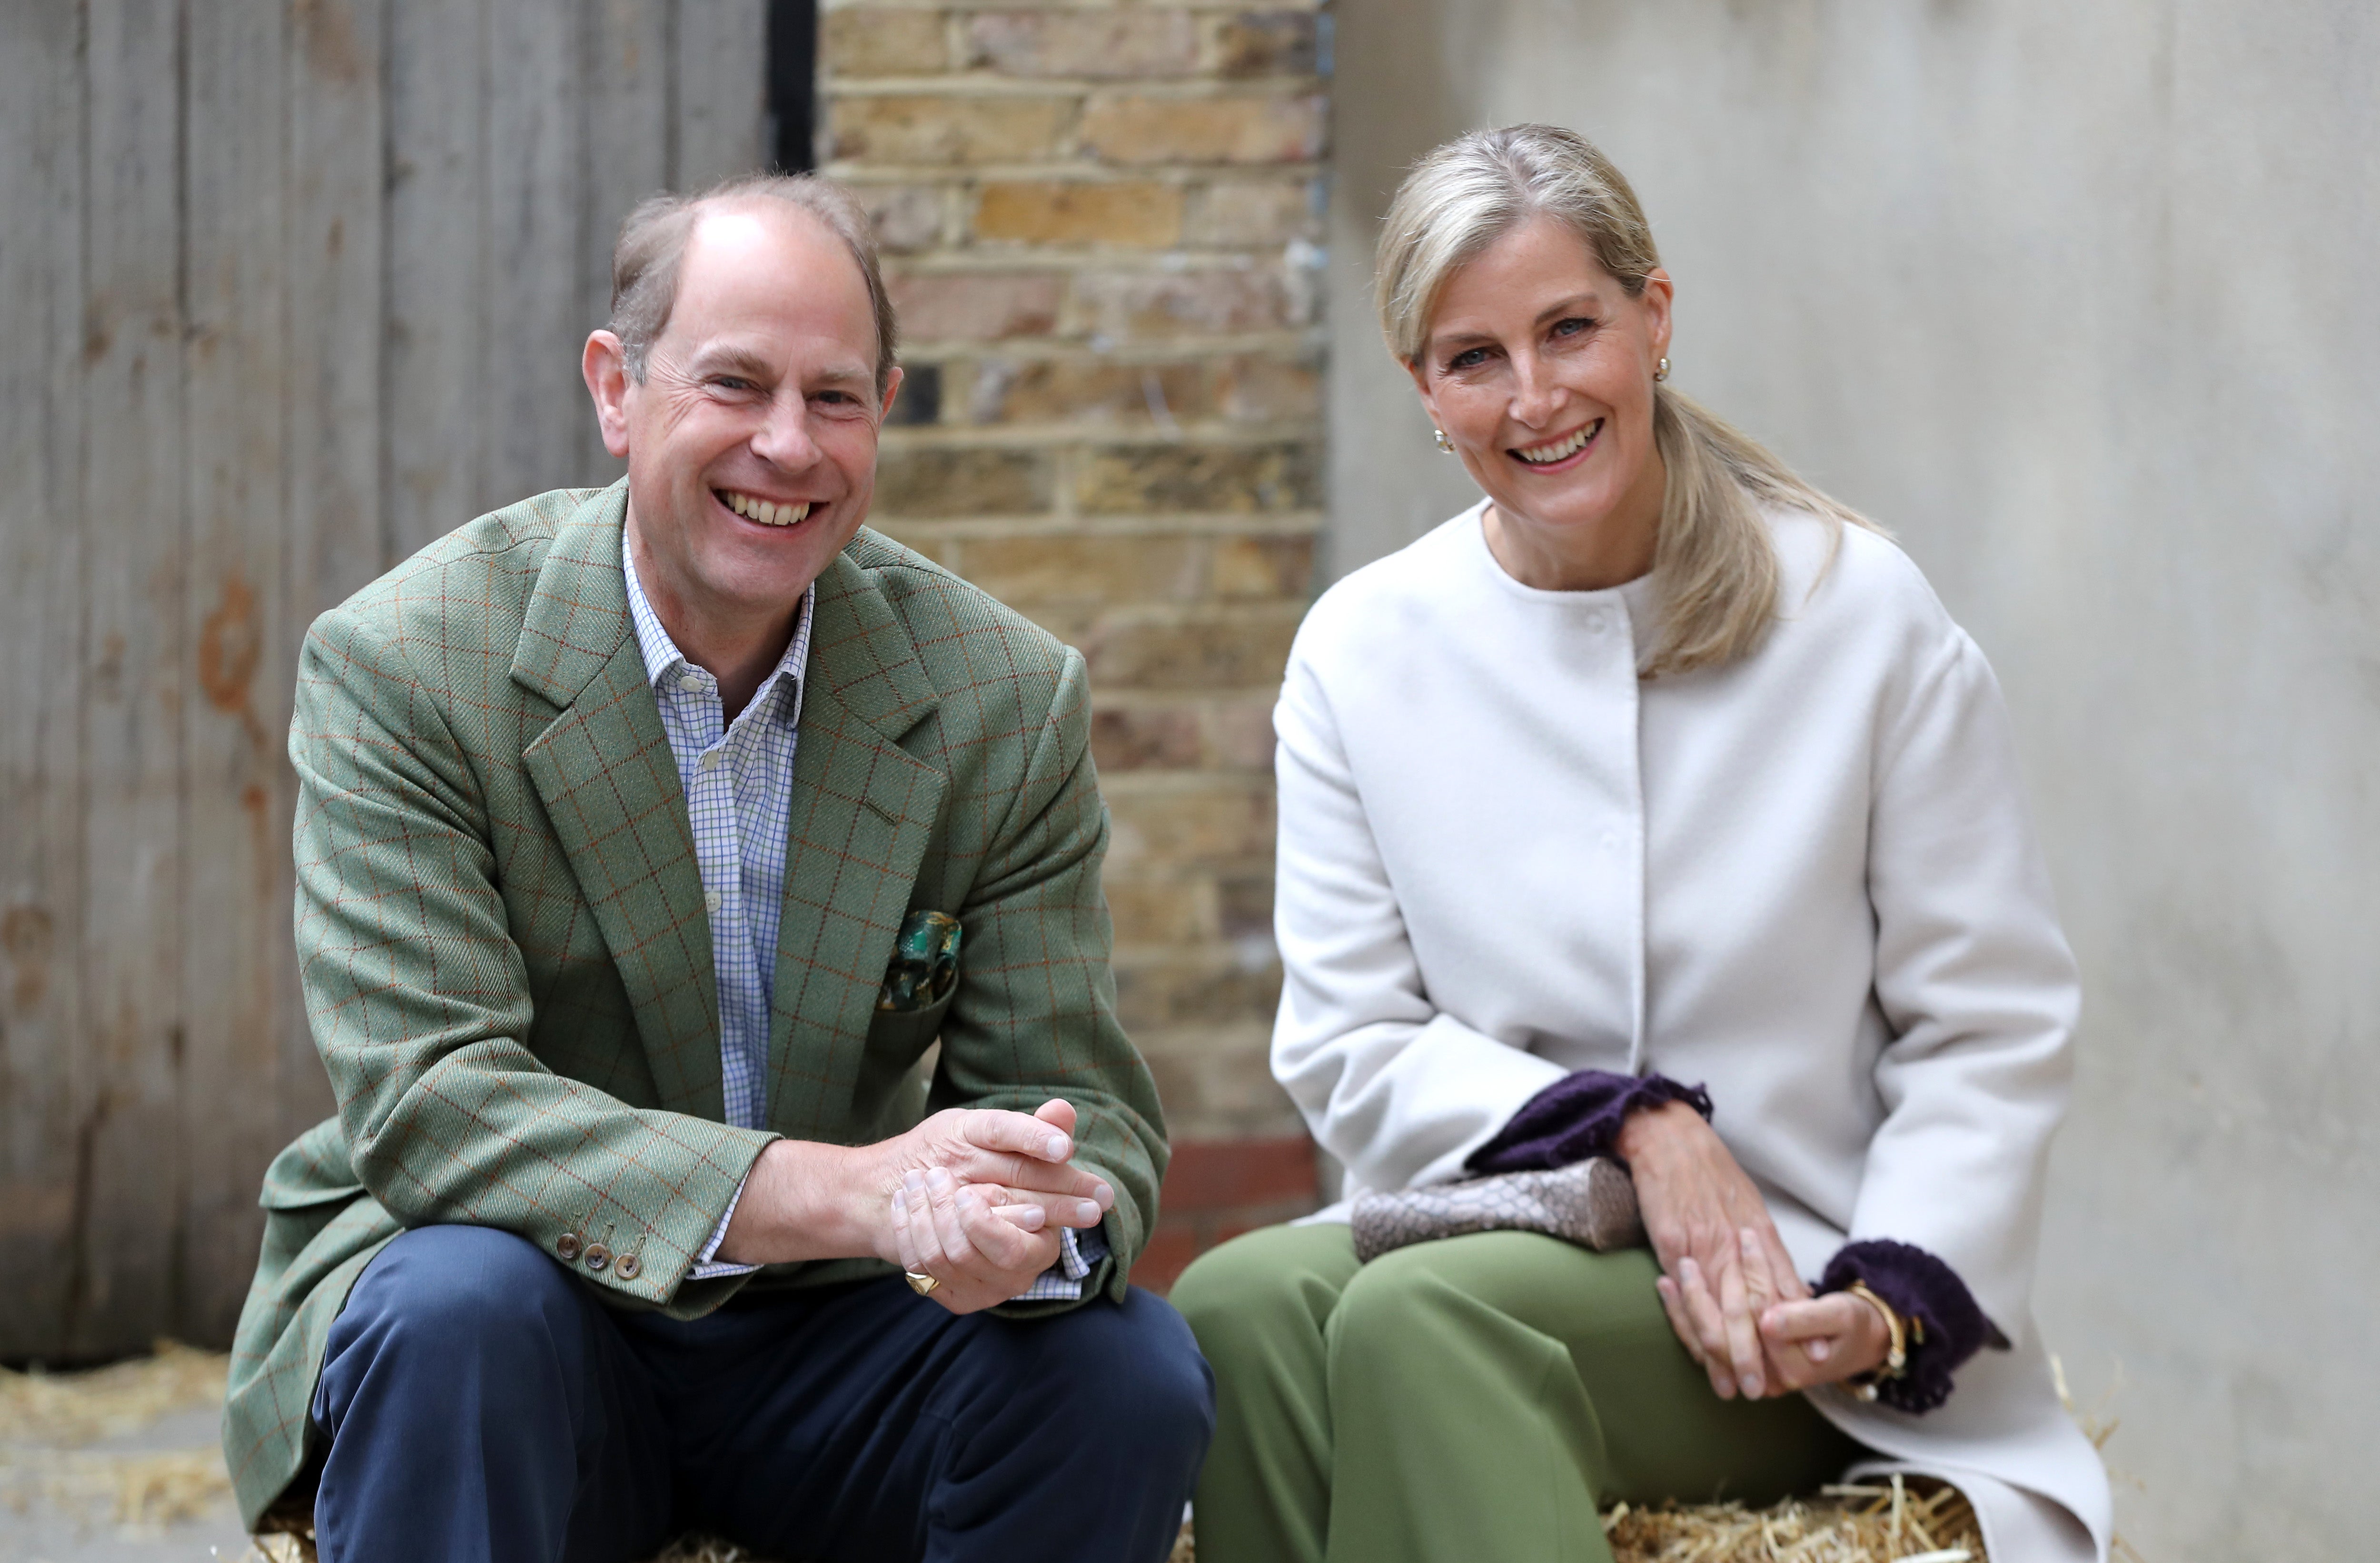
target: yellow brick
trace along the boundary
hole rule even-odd
[[[1316,507],[1321,499],[1314,448],[1303,443],[1279,446],[1112,447],[1090,452],[1076,479],[1076,498],[1081,510],[1093,514],[1137,514],[1180,512],[1257,512]]]
[[[942,191],[939,186],[897,184],[893,185],[858,185],[852,188],[871,219],[880,248],[889,252],[901,252],[930,248],[941,238]]]
[[[1229,537],[1216,541],[1212,568],[1212,590],[1216,596],[1227,599],[1274,598],[1305,600],[1313,573],[1314,543],[1310,535],[1282,537]]]
[[[1236,421],[1271,424],[1286,420],[1319,419],[1323,409],[1322,383],[1318,366],[1309,361],[1254,356],[1232,359],[1219,372],[1219,401],[1221,413]]]
[[[1178,945],[1212,939],[1215,931],[1213,886],[1203,876],[1191,879],[1141,879],[1111,873],[1105,876],[1104,888],[1114,927],[1115,940],[1119,946]]]
[[[1218,919],[1222,935],[1229,940],[1271,935],[1275,882],[1269,873],[1225,877],[1217,884]]]
[[[1184,230],[1188,243],[1220,248],[1277,248],[1294,238],[1318,239],[1321,225],[1316,210],[1313,180],[1221,181],[1208,188],[1198,197]]]
[[[1026,421],[1075,421],[1149,424],[1162,412],[1167,419],[1189,421],[1211,416],[1215,407],[1211,377],[1202,363],[1123,364],[1107,360],[1059,360],[1020,362],[991,358],[976,364],[971,388],[965,394],[966,417],[978,423]]]
[[[942,165],[1042,160],[1052,154],[1075,115],[1075,101],[1069,98],[957,97],[918,94],[842,96],[833,101],[828,119],[833,157],[882,164]]]
[[[1270,1072],[1269,1049],[1264,1028],[1224,1028],[1220,1036],[1211,1028],[1185,1034],[1158,1031],[1139,1038],[1163,1103],[1168,1130],[1176,1145],[1189,1142],[1269,1138],[1304,1133],[1304,1120]],[[1231,1035],[1232,1030],[1249,1031],[1245,1038]]]
[[[1021,605],[1074,603],[1104,605],[1192,599],[1197,594],[1201,564],[1199,541],[1183,536],[1043,534],[968,539],[963,563],[967,579],[1002,600]]]
[[[1304,323],[1279,269],[1257,270],[1210,270],[1179,273],[1084,274],[1075,281],[1075,311],[1092,331],[1121,340],[1165,339],[1187,334],[1238,333],[1285,329]]]
[[[820,65],[826,75],[841,78],[919,75],[944,71],[949,66],[945,18],[941,12],[859,6],[828,11],[821,19]]]
[[[1122,865],[1204,862],[1269,859],[1273,849],[1274,814],[1270,788],[1239,782],[1208,786],[1147,790],[1124,786],[1106,789],[1115,829],[1110,861]]]
[[[1128,1032],[1189,1023],[1258,1022],[1270,1019],[1279,1004],[1281,973],[1276,964],[1245,971],[1231,961],[1228,952],[1216,952],[1204,959],[1175,955],[1152,960],[1120,960],[1115,963],[1118,1018]]]
[[[1025,515],[1049,509],[1050,485],[1048,458],[1037,452],[926,448],[884,450],[879,457],[873,508],[890,517],[924,518],[978,515]]]
[[[1099,771],[1106,773],[1155,769],[1196,769],[1204,754],[1197,712],[1193,705],[1110,707],[1094,712],[1091,732],[1093,757]]]
[[[1272,618],[1207,619],[1100,625],[1086,637],[1085,648],[1095,685],[1102,688],[1167,690],[1269,689],[1278,686],[1298,620],[1293,614]]]
[[[1162,250],[1177,244],[1182,238],[1184,195],[1181,187],[1148,181],[1098,183],[1050,181],[993,181],[983,186],[974,222],[974,234],[980,240],[1042,245],[1100,245]]]
[[[1260,698],[1220,702],[1212,713],[1212,763],[1219,768],[1271,774],[1276,748],[1271,693]]]
[[[1273,94],[1208,98],[1187,98],[1128,95],[1098,100],[1085,112],[1079,138],[1086,151],[1107,161],[1131,165],[1172,163],[1253,164],[1313,161],[1321,155],[1325,143],[1325,99],[1316,94]]]
[[[1036,11],[980,14],[969,19],[970,65],[986,66],[1002,74],[1021,77],[1139,78],[1185,74],[1196,68],[1198,48],[1196,27],[1189,14],[1171,9],[1119,12]]]
[[[887,287],[905,341],[982,340],[1046,334],[1055,329],[1063,283],[1050,274],[898,274],[887,278]]]
[[[1216,72],[1227,78],[1313,73],[1318,67],[1318,20],[1311,13],[1272,11],[1225,17],[1215,19],[1212,56]]]

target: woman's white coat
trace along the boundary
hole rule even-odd
[[[1506,575],[1485,546],[1481,506],[1331,587],[1299,630],[1276,716],[1281,818],[1277,929],[1286,976],[1273,1042],[1274,1070],[1357,1191],[1444,1181],[1533,1093],[1574,1068],[1658,1072],[1710,1089],[1718,1132],[1760,1188],[1795,1264],[1814,1277],[1846,1239],[1883,1236],[1924,1246],[1954,1266],[2012,1348],[1972,1359],[1945,1408],[1911,1417],[1827,1389],[1812,1397],[1823,1412],[1895,1467],[1953,1477],[1976,1503],[1995,1563],[2106,1557],[2110,1498],[2098,1455],[2061,1409],[2029,1304],[2047,1146],[2066,1105],[2078,985],[2028,819],[2000,697],[1986,662],[1903,554],[1879,535],[1791,512],[1770,518],[1782,568],[1779,621],[1757,652],[1726,668],[1645,680],[1636,672],[1656,624],[1646,581],[1600,592],[1536,592]]]

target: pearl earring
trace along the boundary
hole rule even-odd
[[[1666,381],[1670,372],[1670,360],[1665,355],[1658,360],[1653,377],[1657,383]]]
[[[1437,447],[1441,454],[1454,454],[1454,447],[1442,428],[1434,428],[1433,432]]]

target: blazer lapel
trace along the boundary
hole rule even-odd
[[[593,498],[558,530],[534,590],[511,670],[513,679],[564,709],[523,753],[523,763],[590,908],[626,991],[663,1107],[716,1120],[724,1117],[715,975],[709,922],[683,788],[629,618],[621,555],[625,484],[617,484]]]
[[[867,575],[843,555],[820,576],[792,795],[771,1021],[769,1103],[772,1129],[795,1137],[841,1142],[853,1136],[852,1097],[881,983],[940,812],[947,779],[940,769],[905,752],[896,741],[933,711],[938,698],[904,627]]]

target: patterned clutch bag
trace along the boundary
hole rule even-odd
[[[1489,1230],[1519,1230],[1544,1233],[1599,1252],[1643,1245],[1646,1240],[1630,1174],[1615,1161],[1598,1156],[1555,1169],[1504,1174],[1390,1193],[1366,1192],[1354,1201],[1351,1220],[1360,1262],[1414,1243]]]

